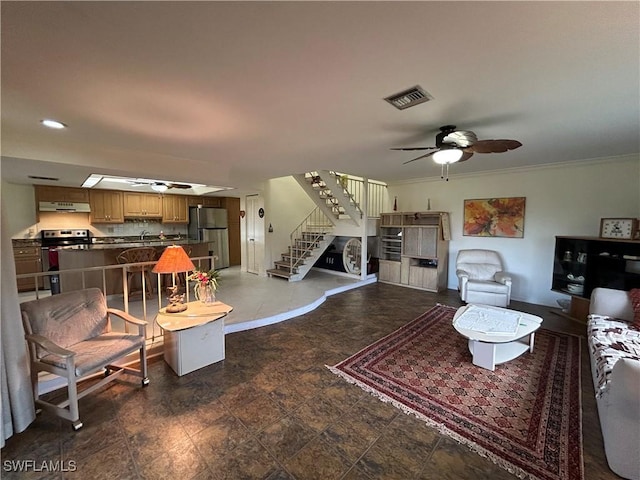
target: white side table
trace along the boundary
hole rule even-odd
[[[496,365],[510,361],[522,355],[526,352],[533,352],[534,346],[535,333],[541,326],[542,318],[529,314],[499,307],[483,305],[477,306],[489,312],[510,312],[519,314],[518,328],[514,335],[499,335],[461,328],[457,322],[471,305],[467,305],[459,308],[454,316],[453,326],[457,332],[468,339],[469,350],[473,357],[473,364],[480,367],[494,371]]]
[[[194,301],[187,304],[187,310],[176,313],[167,313],[163,307],[156,316],[156,323],[164,330],[164,359],[179,376],[181,376],[221,360],[225,359],[224,317],[234,308],[219,301],[210,304],[206,304],[199,301]]]

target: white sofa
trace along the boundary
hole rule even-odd
[[[603,288],[597,288],[592,291],[587,331],[592,373],[600,422],[603,436],[606,456],[611,470],[623,478],[640,480],[640,331],[629,327],[629,322],[633,320],[634,314],[628,292]]]

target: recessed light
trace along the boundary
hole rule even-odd
[[[40,121],[43,125],[49,128],[56,129],[63,129],[67,127],[65,126],[68,126],[61,122],[51,119],[44,119]]]

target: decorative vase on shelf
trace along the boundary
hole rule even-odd
[[[215,290],[212,285],[208,284],[201,283],[196,285],[194,291],[196,299],[201,301],[201,302],[206,304],[210,303],[214,303],[216,300],[215,294]]]

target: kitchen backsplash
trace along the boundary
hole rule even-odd
[[[30,238],[39,239],[41,230],[62,229],[89,229],[93,237],[109,237],[136,236],[141,234],[144,229],[147,233],[144,236],[159,236],[161,231],[166,235],[175,235],[180,234],[186,236],[188,232],[188,225],[163,224],[158,220],[148,220],[142,221],[128,220],[121,224],[101,224],[91,225],[89,222],[89,214],[77,213],[40,212],[40,221],[31,227],[20,232],[12,237],[14,239],[26,239]]]

